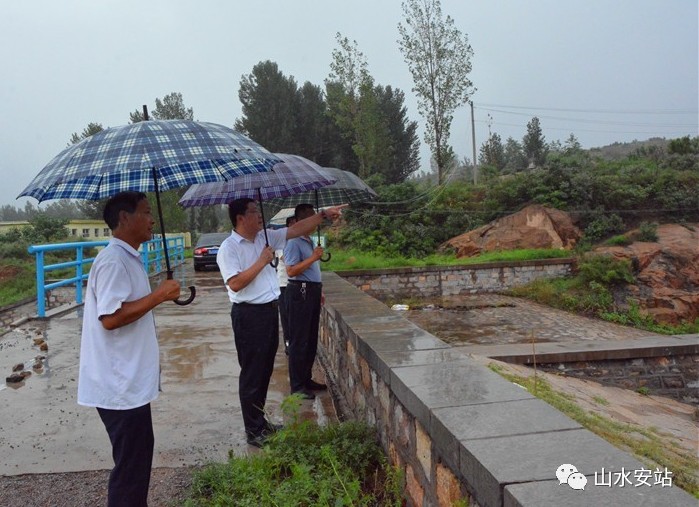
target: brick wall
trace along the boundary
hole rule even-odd
[[[487,263],[462,266],[432,266],[416,268],[399,268],[375,270],[340,271],[336,273],[372,296],[382,300],[394,298],[449,296],[498,291],[526,284],[540,278],[551,278],[568,276],[572,273],[575,263],[574,259],[549,259],[541,260],[501,263]]]
[[[634,390],[645,388],[649,394],[671,397],[685,403],[694,404],[699,403],[699,357],[695,355],[683,355],[673,356],[664,356],[627,359],[584,361],[562,363],[544,364],[539,365],[541,369],[554,373],[563,373],[570,376],[590,379],[601,384]]]

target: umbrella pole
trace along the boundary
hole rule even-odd
[[[318,189],[314,189],[316,205],[316,212],[320,212],[319,205]],[[331,258],[331,252],[326,252],[324,256],[320,258],[321,262],[328,262]],[[321,236],[320,231],[320,223],[317,227],[317,246],[321,246],[321,242],[320,240]]]
[[[263,224],[263,229],[265,237],[266,246],[268,247],[269,245],[265,217],[264,218],[263,204],[261,192],[261,188],[257,188],[258,194],[258,200],[259,204],[258,205],[260,212]],[[279,260],[276,256],[270,264],[275,270],[278,265]]]
[[[173,279],[173,272],[170,265],[168,250],[161,204],[156,168],[153,166],[152,171],[158,216],[160,225],[161,235],[166,264],[166,276],[168,280]],[[189,286],[190,294],[189,298],[185,300],[179,300],[181,299],[174,300],[175,303],[182,306],[190,304],[195,297],[196,291],[194,286]]]

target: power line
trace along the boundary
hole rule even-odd
[[[489,107],[515,109],[536,110],[547,111],[570,112],[595,113],[612,114],[693,114],[699,113],[698,109],[670,109],[648,110],[623,110],[601,109],[583,109],[561,108],[539,107],[521,106],[481,103],[474,103],[474,105],[483,108]]]

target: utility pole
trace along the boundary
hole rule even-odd
[[[474,110],[473,101],[469,101],[471,110],[472,137],[473,157],[473,179],[474,185],[477,184],[477,179],[478,173],[477,169],[476,148],[475,133],[475,129]]]

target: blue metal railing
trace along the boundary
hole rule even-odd
[[[46,291],[63,286],[75,285],[76,303],[83,304],[83,281],[87,280],[89,269],[83,268],[94,261],[94,257],[84,258],[85,249],[107,246],[108,241],[93,241],[91,242],[80,242],[37,245],[33,245],[28,248],[29,253],[35,255],[37,296],[37,316],[41,318],[45,317],[46,309]],[[165,257],[162,239],[155,238],[142,244],[139,250],[144,267],[149,276],[165,271]],[[168,252],[171,268],[184,263],[184,237],[173,237],[167,239]],[[45,252],[70,250],[75,249],[75,260],[53,264],[45,264]],[[75,276],[47,284],[45,278],[47,272],[71,267],[75,267]]]

